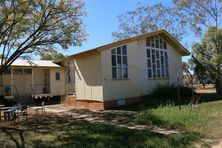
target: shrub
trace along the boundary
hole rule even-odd
[[[158,105],[162,104],[167,104],[172,103],[177,105],[178,104],[185,104],[190,103],[192,95],[192,89],[187,87],[181,86],[180,87],[180,102],[178,99],[178,87],[174,85],[159,85],[155,88],[154,88],[151,94],[145,97],[147,102],[148,100],[152,101],[154,104],[152,105],[158,104]]]

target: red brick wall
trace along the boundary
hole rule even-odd
[[[67,96],[64,102],[63,103],[70,106],[76,105],[76,98],[73,96]]]
[[[76,106],[79,107],[83,107],[89,109],[93,109],[104,110],[104,103],[102,102],[87,100],[76,100]]]
[[[78,107],[82,107],[88,109],[90,109],[95,110],[93,109],[100,110],[109,109],[117,107],[117,100],[114,100],[102,102],[89,100],[76,100],[75,97],[70,96],[72,97],[67,97],[66,102],[67,105],[72,105]],[[142,99],[138,97],[139,98],[131,98],[125,99],[125,105],[127,105],[135,103],[140,101]]]

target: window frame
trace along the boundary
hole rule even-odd
[[[111,68],[112,74],[112,79],[115,80],[124,80],[129,79],[128,68],[128,54],[127,45],[122,45],[111,49],[111,64],[112,70]]]
[[[147,66],[146,70],[147,74],[147,79],[151,80],[156,79],[169,79],[170,76],[169,71],[169,63],[167,43],[164,39],[157,35],[153,36],[150,36],[146,38],[146,62]],[[151,38],[154,38],[155,43],[154,48],[152,44]],[[156,40],[160,42],[157,44],[156,44]],[[156,45],[158,45],[159,48],[156,48]],[[149,52],[149,57],[148,55]]]
[[[14,70],[14,74],[16,75],[20,75],[25,73],[24,72],[22,68],[15,68]],[[20,72],[19,73],[19,71],[20,71]]]
[[[23,69],[23,74],[32,74],[32,69],[28,68],[24,68],[26,69]]]
[[[55,72],[55,80],[57,81],[61,81],[61,73],[59,72]],[[57,76],[58,76],[58,77],[57,78]],[[57,79],[58,78],[60,79]]]

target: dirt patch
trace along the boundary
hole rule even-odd
[[[196,93],[207,94],[212,94],[216,93],[216,90],[215,85],[211,84],[209,85],[207,85],[203,87],[202,85],[196,85],[194,86],[195,90]]]
[[[57,104],[59,105],[50,105],[44,106],[45,108],[45,112],[54,113],[66,112],[71,110],[75,108],[72,106],[68,106],[61,104]],[[32,112],[33,113],[35,109],[40,108],[40,106],[34,106],[36,107],[31,107],[29,108],[30,112]]]
[[[222,148],[222,138],[219,143],[215,145],[212,146],[212,148]]]

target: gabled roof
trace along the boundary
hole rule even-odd
[[[98,47],[85,51],[75,54],[68,56],[65,58],[63,59],[71,58],[69,57],[74,57],[80,55],[86,54],[94,52],[98,52],[112,48],[117,46],[131,42],[148,37],[149,36],[158,35],[162,37],[165,40],[172,46],[180,53],[184,56],[190,55],[190,53],[188,49],[184,47],[181,43],[166,31],[167,30],[161,29],[163,30],[159,30],[144,34],[140,35],[130,38],[115,42]],[[62,59],[61,61],[63,61]]]
[[[62,67],[57,64],[53,63],[53,61],[45,60],[29,60],[17,59],[10,65],[13,66],[18,67],[16,66],[25,67],[53,67],[51,68]]]

